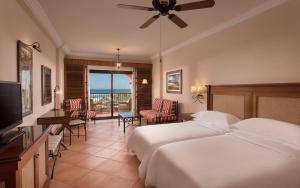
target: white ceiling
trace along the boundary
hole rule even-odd
[[[114,55],[117,47],[121,48],[121,54],[127,56],[138,58],[146,58],[148,59],[159,51],[159,21],[157,21],[145,30],[139,29],[139,26],[156,13],[152,12],[122,9],[115,7],[119,3],[147,6],[151,6],[151,0],[39,0],[42,7],[48,16],[58,34],[71,51],[69,55],[95,56],[100,55]],[[163,30],[163,50],[169,49],[183,42],[220,24],[238,16],[266,2],[268,0],[216,0],[215,7],[209,9],[195,10],[175,13],[189,24],[188,28],[180,29],[165,17],[162,18]],[[194,0],[178,0],[178,4],[196,1]]]

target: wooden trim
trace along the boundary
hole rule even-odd
[[[34,166],[34,184],[35,188],[39,188],[39,154],[38,152],[33,156]],[[45,161],[46,163],[49,161]]]
[[[213,110],[213,95],[227,95],[244,96],[244,119],[248,118],[257,117],[258,101],[258,97],[275,97],[296,98],[300,98],[300,83],[273,83],[269,84],[247,84],[241,85],[243,84],[229,85],[209,85],[207,91],[207,110]]]
[[[65,58],[64,60],[65,64],[73,64],[88,65],[105,66],[115,66],[115,62],[113,61],[107,61],[95,60],[79,59]],[[150,63],[139,63],[123,62],[122,65],[124,67],[142,68],[152,68],[152,64]]]
[[[18,165],[18,169],[20,169],[24,167],[31,158],[32,156],[36,155],[40,146],[44,143],[45,143],[48,138],[48,134],[50,133],[52,126],[49,126],[42,136],[39,138],[37,140],[31,147],[22,154],[21,155],[20,160],[21,160]]]
[[[132,71],[120,71],[106,70],[94,70],[92,69],[88,72],[93,73],[101,73],[106,74],[104,73],[111,74],[131,74],[134,72]]]

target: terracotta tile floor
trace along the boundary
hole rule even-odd
[[[134,128],[130,126],[126,130],[126,134],[124,135],[122,126],[118,128],[117,120],[98,120],[95,124],[91,122],[88,127],[88,137],[86,142],[83,137],[78,138],[75,136],[72,137],[72,144],[69,148],[69,150],[62,151],[62,157],[58,158],[53,179],[50,184],[50,188],[144,188],[142,181],[138,177],[138,170],[139,162],[135,156],[127,151],[126,144],[128,138]],[[69,144],[69,138],[65,137],[65,142]],[[74,129],[75,135],[78,129]]]

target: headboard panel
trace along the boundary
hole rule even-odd
[[[242,119],[245,119],[253,117],[259,117],[268,118],[285,121],[297,124],[300,124],[300,83],[291,83],[289,84],[261,84],[239,85],[226,85],[208,86],[208,98],[207,109],[210,110],[221,111],[233,114]]]

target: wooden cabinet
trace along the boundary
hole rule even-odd
[[[48,164],[48,135],[51,129],[51,126],[43,126],[39,125],[37,126],[33,126],[20,128],[20,131],[24,131],[26,133],[24,135],[13,142],[7,145],[0,148],[0,188],[41,188],[46,187],[49,181]]]

